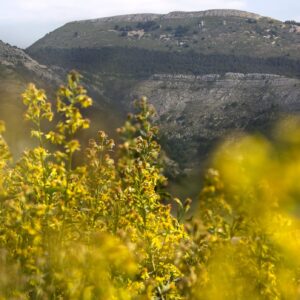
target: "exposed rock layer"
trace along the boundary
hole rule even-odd
[[[134,89],[133,96],[146,95],[157,109],[162,132],[165,137],[167,147],[173,159],[190,166],[203,160],[209,149],[218,141],[234,131],[255,131],[266,132],[270,124],[281,116],[300,112],[300,80],[288,78],[282,76],[266,74],[250,74],[228,73],[224,75],[213,74],[197,76],[158,74],[153,75],[151,79],[143,81]]]

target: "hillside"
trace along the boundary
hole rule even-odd
[[[33,82],[49,91],[52,91],[54,86],[56,86],[61,83],[61,79],[56,72],[45,66],[38,63],[34,60],[22,50],[0,41],[0,120],[4,120],[10,133],[7,137],[8,142],[12,147],[14,153],[19,153],[27,143],[28,139],[28,128],[24,126],[23,117],[24,108],[21,100],[21,96],[29,82]]]
[[[170,73],[201,74],[225,72],[244,72],[277,73],[282,75],[299,76],[300,65],[299,61],[300,27],[292,24],[286,24],[277,20],[242,11],[228,10],[214,10],[201,12],[173,12],[166,15],[149,14],[127,15],[100,19],[72,22],[50,33],[27,49],[28,53],[42,63],[63,65],[67,68],[74,67],[90,69],[92,63],[94,68],[103,73],[116,73],[129,74],[135,76],[147,76],[154,73]]]

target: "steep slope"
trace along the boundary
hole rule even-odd
[[[241,132],[259,132],[268,133],[269,126],[279,118],[289,114],[300,113],[300,80],[276,75],[228,73],[224,75],[214,74],[201,76],[163,75],[155,75],[136,86],[133,95],[146,95],[151,99],[158,113],[165,146],[173,159],[185,166],[190,168],[196,164],[200,164],[205,156],[210,153],[213,145],[228,135],[236,131]]]
[[[0,41],[0,119],[5,121],[9,132],[6,137],[14,152],[17,153],[24,149],[24,145],[27,145],[28,139],[28,129],[25,125],[24,127],[23,116],[24,107],[21,100],[21,95],[30,81],[50,91],[54,86],[61,83],[61,79],[56,73],[45,66],[39,64],[29,56],[22,50]]]
[[[14,47],[0,40],[0,63],[3,70],[6,66],[7,69],[15,70],[17,74],[18,73],[22,73],[27,74],[35,78],[39,78],[46,81],[53,82],[58,82],[60,81],[58,77],[54,72],[44,65],[38,63],[22,50],[16,47]]]

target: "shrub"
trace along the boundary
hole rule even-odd
[[[290,25],[295,25],[300,26],[300,22],[296,22],[295,20],[288,20],[283,23]]]
[[[160,25],[154,21],[147,21],[145,22],[139,22],[136,27],[136,28],[141,30],[142,29],[146,32],[154,31],[160,28]]]
[[[180,25],[176,27],[175,32],[175,37],[180,37],[184,36],[188,32],[190,28],[188,26],[184,26]]]

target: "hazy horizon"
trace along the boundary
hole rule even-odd
[[[278,19],[282,21],[289,20],[293,20],[300,21],[300,1],[296,0],[288,0],[284,1],[280,0],[269,1],[249,0],[165,0],[161,1],[155,0],[130,0],[125,3],[120,0],[77,0],[75,4],[73,0],[44,0],[43,2],[36,0],[10,0],[10,2],[3,3],[0,13],[0,40],[22,48],[26,48],[49,32],[54,30],[68,22],[78,20],[89,19],[136,13],[166,13],[179,10],[184,11],[198,11],[212,9],[234,9],[243,10]]]

